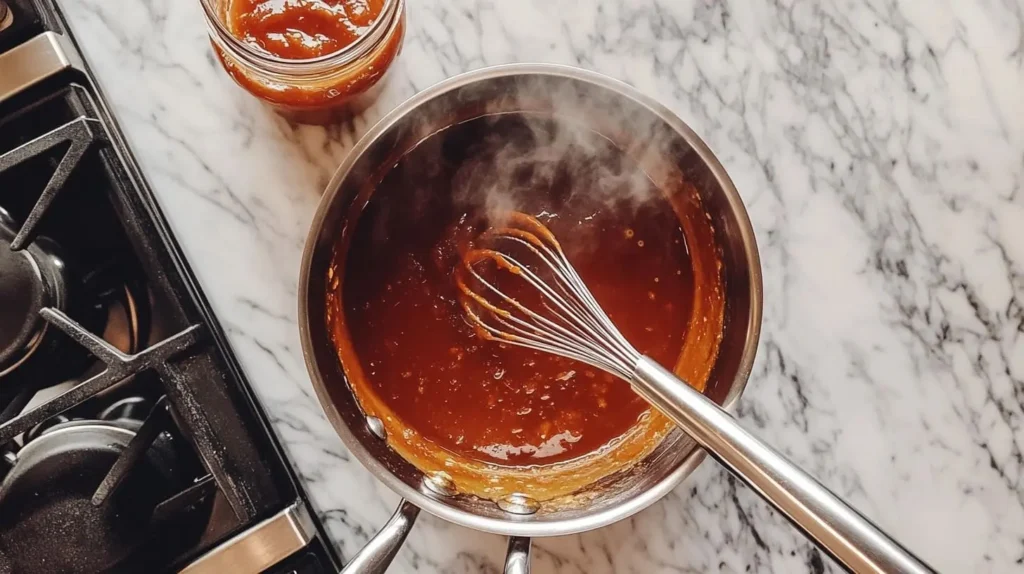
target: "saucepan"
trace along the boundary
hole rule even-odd
[[[622,520],[647,507],[674,488],[704,460],[706,454],[687,435],[675,429],[640,461],[574,493],[571,504],[559,499],[527,504],[497,503],[443,487],[390,448],[382,421],[366,415],[347,380],[326,323],[328,271],[338,239],[351,231],[353,213],[358,211],[379,178],[401,155],[432,134],[483,115],[515,113],[556,114],[587,125],[623,149],[634,149],[636,140],[659,141],[655,149],[645,145],[646,161],[658,172],[651,178],[683,178],[691,184],[714,231],[713,246],[720,260],[724,307],[720,342],[703,393],[727,409],[736,402],[746,384],[755,355],[761,320],[762,294],[761,272],[753,231],[736,188],[713,153],[687,125],[666,108],[624,83],[581,69],[550,65],[510,65],[482,69],[449,79],[416,95],[385,117],[360,140],[332,179],[315,215],[301,263],[299,317],[303,354],[321,405],[347,448],[370,472],[403,498],[391,521],[349,562],[345,572],[382,572],[405,540],[420,510],[468,528],[510,537],[506,572],[528,572],[530,538],[560,536],[592,530]]]

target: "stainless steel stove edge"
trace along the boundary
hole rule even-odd
[[[73,68],[84,72],[84,64],[68,38],[56,32],[48,31],[38,35],[8,51],[0,54],[0,102],[5,100],[36,84],[65,70]]]
[[[289,507],[224,542],[181,570],[178,574],[222,574],[226,572],[241,574],[262,572],[280,562],[304,548],[316,537],[317,531],[306,507],[300,499]]]

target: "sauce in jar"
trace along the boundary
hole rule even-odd
[[[290,118],[307,123],[325,123],[339,119],[338,112],[369,93],[381,79],[399,53],[404,36],[404,0],[203,0],[212,23],[215,52],[231,77],[246,90],[270,104]]]
[[[245,42],[275,56],[295,60],[315,58],[338,51],[348,46],[365,34],[374,20],[380,16],[384,0],[233,0],[229,3],[227,24],[231,33]]]
[[[487,497],[526,491],[539,498],[562,494],[627,463],[626,459],[640,455],[672,426],[623,381],[580,362],[483,339],[465,319],[454,275],[467,246],[509,208],[535,216],[555,234],[573,265],[621,332],[637,349],[670,369],[682,364],[684,341],[692,328],[698,290],[682,216],[639,167],[599,134],[526,115],[508,115],[471,120],[427,138],[390,168],[360,211],[346,248],[337,249],[329,278],[327,321],[351,385],[365,410],[385,421],[390,444],[425,472],[435,467],[452,476],[460,489]],[[702,388],[713,348],[677,371]],[[537,468],[571,467],[568,477],[543,486]],[[574,464],[599,459],[608,462],[607,469],[587,474]],[[712,316],[692,329],[700,334],[721,324]],[[479,465],[480,473],[461,472]]]

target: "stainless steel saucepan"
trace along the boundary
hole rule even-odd
[[[747,381],[757,346],[761,319],[762,293],[761,272],[753,231],[737,191],[718,160],[694,132],[668,109],[623,83],[580,69],[549,65],[510,65],[483,69],[449,79],[416,95],[385,117],[360,140],[331,181],[315,215],[301,264],[299,321],[304,357],[321,404],[347,448],[377,477],[403,498],[391,521],[346,565],[345,572],[382,572],[400,548],[420,509],[465,527],[510,537],[506,572],[528,572],[530,538],[571,534],[595,529],[626,518],[657,501],[677,485],[703,461],[705,454],[686,434],[675,430],[641,462],[588,487],[587,505],[541,502],[539,506],[519,507],[446,492],[388,447],[381,422],[364,414],[350,388],[329,335],[326,314],[327,272],[335,244],[352,226],[344,226],[358,196],[364,202],[366,184],[424,138],[447,127],[488,114],[513,113],[558,114],[583,123],[626,149],[630,138],[650,137],[652,128],[663,141],[664,161],[695,186],[715,231],[725,289],[724,328],[718,354],[704,394],[727,409],[737,400]]]

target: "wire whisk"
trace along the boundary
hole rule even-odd
[[[729,413],[655,362],[639,353],[622,335],[579,276],[551,231],[533,216],[512,211],[500,225],[485,231],[463,255],[455,277],[466,319],[484,339],[545,352],[577,360],[610,373],[630,383],[633,390],[672,419],[683,431],[802,529],[818,545],[851,572],[926,574],[934,571],[788,459],[743,429]]]
[[[578,360],[628,380],[641,356],[619,332],[570,263],[555,237],[540,221],[526,214],[512,212],[504,226],[490,229],[480,236],[477,243],[482,246],[470,249],[464,254],[461,272],[456,274],[456,282],[463,296],[462,303],[466,315],[482,336],[488,339],[513,344]],[[496,268],[515,274],[542,296],[542,311],[532,310],[516,298],[506,294],[496,284],[483,276],[480,269],[484,262],[492,262]],[[516,252],[532,255],[534,265],[528,264]],[[541,275],[550,275],[547,282]]]

